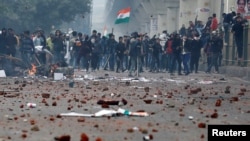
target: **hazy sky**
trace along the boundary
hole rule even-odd
[[[105,10],[106,0],[93,0],[93,8],[92,23],[92,29],[101,30],[103,30],[104,26],[104,18],[103,18],[105,13],[104,10]],[[100,31],[101,32],[103,31]]]

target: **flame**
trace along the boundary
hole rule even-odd
[[[34,75],[36,73],[37,69],[36,70],[37,67],[33,64],[32,63],[32,68],[28,71],[29,75]]]

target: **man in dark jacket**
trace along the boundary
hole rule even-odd
[[[108,63],[110,71],[114,71],[115,61],[115,47],[117,43],[115,39],[115,35],[111,33],[110,35],[109,33],[109,37],[106,41],[106,49],[108,56]],[[107,62],[104,67],[104,70],[107,70]]]
[[[191,48],[191,40],[189,39],[185,36],[182,38],[183,45],[182,58],[184,69],[185,75],[188,75],[190,72],[189,65],[191,54],[190,50]]]
[[[223,43],[222,39],[218,37],[218,36],[214,31],[212,34],[212,38],[209,43],[211,47],[211,52],[212,58],[211,62],[212,61],[209,66],[206,72],[206,73],[210,73],[212,67],[214,66],[215,68],[215,73],[218,73],[219,71],[218,63],[219,57],[221,53],[223,45]]]
[[[198,73],[199,64],[199,60],[201,55],[201,49],[203,46],[201,39],[199,38],[199,34],[195,34],[195,36],[193,40],[192,39],[191,47],[192,45],[191,50],[191,55],[190,66],[190,70],[192,73],[195,68],[195,73]]]
[[[83,39],[78,40],[81,42],[81,46],[79,47],[79,51],[77,55],[76,64],[78,66],[78,70],[80,70],[80,61],[82,57],[83,59],[84,63],[83,61],[84,67],[85,67],[87,72],[89,71],[90,59],[91,56],[90,55],[92,51],[91,44],[91,42],[89,40],[89,36],[86,36],[83,42]]]
[[[92,47],[91,51],[92,49],[91,56],[91,63],[92,71],[95,71],[96,70],[98,66],[97,67],[99,59],[99,58],[102,51],[101,50],[101,45],[99,40],[97,36],[92,36],[90,42],[91,40],[91,49]]]
[[[136,32],[132,33],[129,48],[129,55],[131,63],[130,69],[129,70],[129,74],[128,76],[132,77],[132,71],[138,70],[137,71],[137,75],[139,75],[138,72],[139,74],[139,69],[141,64],[140,61],[140,56],[142,55],[142,51],[143,47],[142,49],[141,37],[137,34],[139,33]]]
[[[179,34],[175,34],[173,38],[172,45],[173,55],[173,59],[171,65],[170,74],[173,75],[174,67],[174,66],[177,60],[178,66],[178,75],[182,75],[181,70],[181,65],[182,61],[181,57],[182,49],[182,41]]]
[[[55,63],[59,63],[64,61],[64,54],[63,50],[64,52],[64,47],[62,35],[63,35],[60,30],[56,30],[55,32],[55,36],[53,37],[52,42],[54,46],[53,46],[54,62]]]
[[[154,71],[159,72],[160,66],[159,54],[163,51],[161,49],[162,47],[160,43],[160,39],[158,38],[157,38],[155,43],[153,44],[152,49],[153,49],[152,54],[152,59],[151,66],[149,72],[153,72]]]
[[[7,47],[6,49],[6,53],[7,55],[11,55],[11,56],[15,57],[16,53],[17,38],[15,37],[14,32],[12,28],[9,28],[8,30],[8,34],[6,40]]]
[[[123,60],[125,49],[126,51],[125,44],[123,42],[123,37],[119,37],[119,41],[117,45],[116,46],[116,50],[115,48],[116,52],[115,50],[116,54],[116,66],[117,64],[116,72],[119,73],[119,69],[121,69],[123,72]]]
[[[236,23],[233,25],[232,30],[231,30],[234,35],[237,48],[238,58],[238,62],[239,66],[242,60],[243,62],[243,36],[244,24],[243,20],[241,16],[238,16],[236,19]]]
[[[230,30],[232,23],[233,25],[233,17],[237,15],[236,14],[233,10],[232,12],[227,14],[225,13],[222,14],[223,18],[223,22],[224,34],[225,32],[224,37],[225,43],[228,44],[229,42],[229,31],[230,33],[229,28]]]

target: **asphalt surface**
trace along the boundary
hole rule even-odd
[[[207,129],[208,125],[213,124],[232,125],[230,124],[245,125],[250,125],[250,92],[249,81],[243,77],[236,77],[229,73],[219,74],[212,73],[208,74],[201,71],[196,74],[184,75],[180,76],[176,74],[172,76],[167,73],[151,73],[147,72],[141,73],[139,77],[127,77],[129,73],[119,73],[104,71],[99,71],[87,73],[83,71],[75,71],[73,87],[68,86],[72,83],[72,79],[67,79],[54,82],[53,78],[48,78],[40,76],[14,77],[1,78],[0,84],[0,141],[52,141],[63,136],[70,137],[71,141],[79,141],[83,133],[87,135],[90,141],[102,140],[103,141],[143,141],[143,137],[151,136],[151,140],[160,141],[207,141]],[[130,111],[144,111],[150,116],[144,117],[122,115],[99,117],[78,117],[60,116],[61,113],[75,112],[85,114],[93,114],[99,111],[106,110],[116,110],[119,108],[126,109]],[[100,100],[108,100],[120,101],[125,98],[127,105],[100,105],[96,103]],[[27,103],[36,103],[35,108],[27,107]]]

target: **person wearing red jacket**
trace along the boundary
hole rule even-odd
[[[211,31],[215,31],[218,27],[218,21],[215,13],[211,16],[213,17],[211,23],[211,28],[210,26]]]

